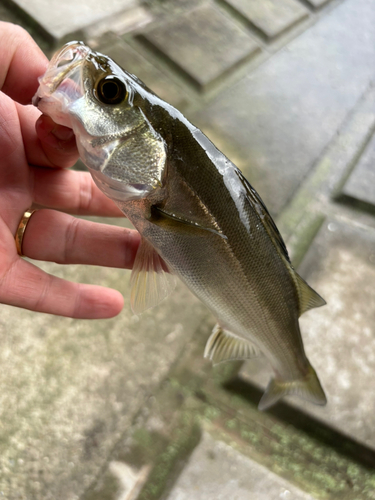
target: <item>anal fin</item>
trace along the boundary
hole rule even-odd
[[[176,284],[176,277],[169,272],[166,264],[147,240],[142,237],[136,256],[131,276],[131,306],[134,313],[139,314],[146,310],[155,306],[171,293],[174,289]]]
[[[314,404],[324,406],[327,402],[326,396],[314,369],[310,364],[307,375],[301,379],[286,381],[271,379],[264,394],[261,399],[258,406],[259,410],[265,410],[273,405],[283,397],[287,395],[295,395]]]
[[[210,359],[214,365],[224,361],[233,360],[241,360],[253,358],[259,355],[259,350],[250,342],[222,329],[220,325],[216,325],[212,333],[207,342],[204,353],[204,357]]]

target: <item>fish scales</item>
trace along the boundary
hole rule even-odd
[[[244,200],[242,217],[249,221],[250,233],[242,221],[233,199],[237,195],[226,188],[222,175],[207,154],[207,150],[199,144],[189,128],[181,121],[174,123],[173,153],[168,166],[170,191],[178,194],[177,200],[167,200],[165,208],[174,213],[180,209],[174,203],[181,203],[181,196],[186,191],[180,187],[187,183],[191,192],[200,199],[207,212],[207,222],[214,220],[216,226],[228,239],[219,238],[215,235],[205,236],[205,245],[197,245],[196,236],[172,234],[166,239],[165,233],[149,236],[170,266],[183,280],[197,296],[211,308],[221,324],[229,330],[255,342],[263,351],[267,350],[270,357],[281,350],[284,343],[290,348],[297,343],[299,356],[286,354],[291,349],[286,349],[279,369],[280,375],[292,378],[297,372],[294,366],[299,357],[305,357],[295,314],[290,314],[291,309],[282,305],[286,296],[290,295],[292,305],[299,299],[289,271],[281,258],[264,260],[274,254],[274,244],[268,236],[258,215],[251,205]],[[212,156],[218,156],[228,164],[228,168],[237,168],[204,137],[199,137],[212,151]],[[176,267],[173,252],[177,246],[179,255],[184,255],[183,266]],[[160,122],[155,120],[155,128],[165,137],[168,130],[163,130],[163,123],[169,123],[165,117]],[[280,330],[280,325],[285,333],[281,340],[274,332]],[[275,283],[274,275],[283,273],[283,279]],[[267,311],[277,311],[277,321],[275,326],[274,314]],[[193,197],[190,212],[197,205]],[[302,368],[308,370],[305,360]],[[182,203],[185,209],[188,203]],[[158,116],[163,116],[162,109]],[[124,207],[125,213],[130,211]],[[259,337],[262,341],[259,346]]]
[[[177,275],[216,316],[218,323],[207,343],[205,355],[215,362],[231,359],[248,359],[260,350],[272,365],[274,375],[258,407],[265,409],[287,394],[296,394],[317,404],[325,404],[326,398],[316,375],[305,354],[297,318],[305,311],[324,304],[324,300],[303,281],[291,266],[284,243],[262,200],[234,165],[195,127],[177,110],[157,97],[142,82],[119,67],[109,58],[95,52],[80,42],[66,44],[53,58],[40,84],[34,103],[57,122],[73,128],[81,156],[99,188],[116,202],[142,236],[132,275],[132,305],[137,312],[154,305],[168,293],[171,274]]]

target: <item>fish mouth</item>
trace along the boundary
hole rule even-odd
[[[71,126],[70,122],[67,118],[66,112],[70,105],[76,101],[84,95],[84,88],[82,74],[83,65],[92,50],[81,42],[70,42],[63,46],[61,50],[54,55],[50,62],[46,72],[43,76],[39,78],[39,87],[37,92],[33,98],[32,103],[44,113],[49,115],[53,114],[55,122],[66,126]]]

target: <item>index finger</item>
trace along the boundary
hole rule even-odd
[[[27,261],[17,258],[11,270],[0,283],[0,303],[7,304],[35,311],[76,318],[87,319],[109,318],[118,315],[123,306],[123,297],[118,291],[100,286],[76,283],[65,280],[49,274]]]
[[[26,31],[19,26],[13,24],[0,21],[0,89],[10,97],[22,104],[29,104],[38,87],[38,82],[37,78],[45,72],[48,64],[48,60],[36,43]]]

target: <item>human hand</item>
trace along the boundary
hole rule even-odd
[[[49,117],[42,115],[35,107],[28,105],[38,86],[37,77],[44,73],[48,61],[31,37],[22,28],[0,21],[0,152],[0,302],[32,310],[77,318],[102,318],[111,317],[119,313],[123,306],[123,299],[120,293],[114,290],[98,286],[73,283],[48,274],[18,255],[14,238],[20,221],[25,211],[31,207],[47,207],[34,213],[28,223],[22,243],[22,254],[33,259],[56,262],[62,264],[87,264],[131,269],[139,242],[138,232],[75,218],[68,214],[111,216],[122,216],[121,212],[95,185],[89,173],[66,170],[79,158],[72,130],[55,124]]]

